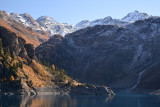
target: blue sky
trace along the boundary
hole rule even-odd
[[[160,16],[160,0],[0,0],[0,10],[4,10],[10,13],[25,13],[25,12],[29,14],[35,19],[39,17],[40,16],[49,16],[53,17],[56,21],[67,23],[74,24],[80,21],[85,20],[89,20],[91,21],[98,18],[103,18],[107,16],[111,16],[114,18],[121,18],[126,15],[126,14],[135,10],[137,10],[141,12],[145,12],[152,15]]]

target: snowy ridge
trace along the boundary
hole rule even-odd
[[[124,18],[120,19],[113,19],[113,18],[109,16],[102,19],[97,19],[93,21],[89,22],[91,21],[85,21],[85,20],[80,22],[77,24],[75,26],[81,29],[87,27],[91,26],[90,27],[97,25],[117,25],[124,26],[133,22],[140,20],[143,20],[151,17],[153,17],[145,13],[142,13],[136,10],[136,11],[129,13]]]
[[[143,20],[151,17],[151,16],[145,13],[142,13],[136,10],[136,11],[129,13],[129,14],[120,20],[128,22],[134,22],[139,20]]]
[[[84,20],[80,22],[75,25],[76,28],[82,28],[89,27],[91,23],[89,20]]]
[[[135,12],[128,13],[124,18],[120,19],[113,19],[113,18],[109,16],[101,19],[97,19],[92,21],[86,20],[84,20],[80,22],[75,25],[73,25],[65,23],[60,23],[55,20],[51,17],[47,16],[42,16],[38,18],[36,19],[38,20],[34,20],[29,14],[25,13],[24,14],[8,13],[6,11],[6,14],[8,14],[8,17],[11,18],[11,19],[23,24],[24,26],[29,27],[33,29],[38,32],[41,32],[43,30],[49,33],[49,36],[52,36],[56,34],[59,34],[63,36],[67,34],[67,33],[71,33],[77,30],[82,29],[88,27],[92,27],[96,25],[112,25],[125,26],[138,20],[143,20],[148,18],[153,17],[145,13],[137,12],[139,11],[133,11]]]
[[[39,25],[30,15],[26,13],[22,14],[10,13],[9,12],[9,17],[14,20],[18,22],[23,23],[24,26],[29,27],[30,27],[35,30],[38,31],[42,30],[42,29]]]
[[[106,17],[102,19],[97,19],[93,21],[89,22],[91,21],[85,21],[85,20],[80,22],[74,26],[80,29],[82,29],[88,27],[92,27],[96,25],[118,25],[123,26],[128,24],[128,22],[122,21],[118,19],[113,19],[113,18],[109,16],[107,17]]]
[[[60,34],[64,36],[65,34],[70,33],[77,30],[76,29],[73,25],[71,25],[64,23],[60,23],[56,21],[51,17],[47,16],[42,16],[38,18],[36,19],[38,20],[36,20],[43,29],[44,30],[50,33],[50,37],[51,36],[55,34]]]

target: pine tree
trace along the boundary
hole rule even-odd
[[[2,43],[2,39],[0,39],[0,56],[3,56],[3,48]]]
[[[11,76],[10,79],[10,81],[14,81],[14,76]]]
[[[10,66],[8,62],[8,56],[3,56],[3,62],[5,67],[9,67]]]
[[[40,65],[41,64],[42,64],[41,60],[38,60]]]
[[[43,65],[45,65],[46,67],[46,63],[44,59],[43,61]]]
[[[11,62],[14,62],[15,58],[15,56],[13,52],[11,52],[11,58],[12,58]]]
[[[22,70],[23,68],[23,62],[21,61],[19,61],[19,66]]]
[[[19,68],[18,63],[14,63],[12,67],[12,69],[14,72],[18,72],[18,66]]]
[[[9,49],[9,46],[8,48],[4,48],[4,54],[7,60],[8,60],[9,56],[11,56]]]

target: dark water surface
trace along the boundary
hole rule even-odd
[[[92,96],[82,95],[64,96],[44,96],[30,97],[12,96],[3,96],[5,95],[0,96],[0,107],[160,107],[160,96],[147,95],[129,94],[118,94],[114,96]]]

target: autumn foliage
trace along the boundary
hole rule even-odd
[[[14,81],[14,76],[11,76],[10,79],[10,81]]]
[[[52,66],[53,70],[55,70],[55,65],[53,63]]]

